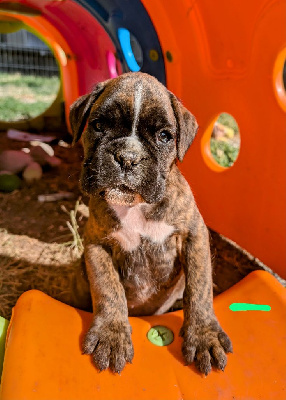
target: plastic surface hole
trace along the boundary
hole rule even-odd
[[[19,32],[4,34],[0,34],[0,98],[1,102],[0,109],[0,121],[9,121],[11,122],[29,120],[39,116],[51,106],[57,97],[60,87],[60,75],[57,62],[51,50],[36,36],[25,30],[20,30]]]
[[[279,53],[274,65],[273,77],[273,81],[274,89],[275,96],[282,110],[286,112],[286,48]]]
[[[282,77],[283,81],[284,92],[285,91],[286,93],[286,59],[284,62],[283,73]]]
[[[225,171],[233,165],[237,159],[240,148],[240,134],[238,125],[235,119],[229,114],[224,112],[217,116],[208,127],[202,139],[202,155],[207,165],[213,170],[217,172]]]
[[[157,62],[159,58],[159,54],[155,49],[151,49],[149,52],[149,57],[153,62]]]

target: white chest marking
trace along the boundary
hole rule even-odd
[[[153,242],[159,244],[163,244],[167,237],[173,233],[174,227],[167,224],[161,221],[149,221],[145,219],[141,209],[141,204],[132,207],[116,205],[111,205],[120,221],[122,226],[119,230],[112,233],[111,236],[117,240],[125,251],[133,251],[140,245],[141,237],[150,239]]]

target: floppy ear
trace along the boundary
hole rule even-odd
[[[198,130],[198,126],[197,122],[195,118],[182,104],[173,93],[169,92],[170,96],[171,102],[177,123],[177,157],[181,163],[186,153],[193,141]]]
[[[97,98],[101,95],[105,88],[109,80],[104,82],[98,83],[93,91],[89,94],[84,95],[78,98],[70,107],[70,111],[69,118],[73,136],[73,140],[72,144],[74,145],[80,138],[84,129],[90,113],[92,107]]]

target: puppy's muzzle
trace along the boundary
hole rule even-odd
[[[127,171],[132,172],[135,167],[140,167],[140,165],[146,155],[142,145],[138,139],[134,137],[127,137],[118,139],[112,142],[112,146],[110,149],[112,153],[114,158],[114,162],[117,168],[119,168],[123,172]]]
[[[142,159],[142,155],[137,151],[125,149],[121,149],[115,153],[114,156],[115,161],[117,162],[122,170],[127,170],[125,169],[131,170],[136,166],[139,164]]]

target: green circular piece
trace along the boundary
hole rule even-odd
[[[19,177],[15,175],[11,174],[2,174],[4,175],[0,175],[0,191],[8,193],[13,191],[17,189],[21,186],[21,181]]]
[[[174,335],[172,331],[168,328],[164,326],[154,326],[148,331],[147,336],[148,340],[153,344],[159,346],[166,346],[173,342],[174,338]]]

